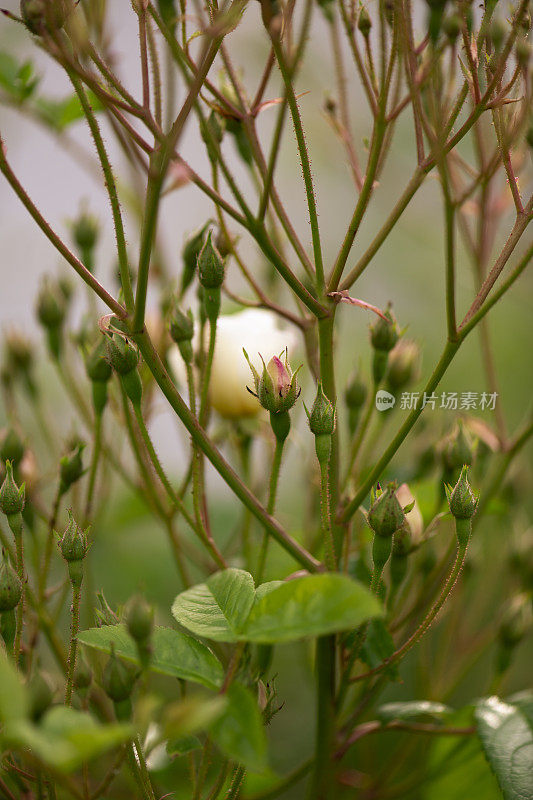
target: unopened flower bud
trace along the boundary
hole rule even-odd
[[[78,653],[77,656],[73,682],[77,692],[83,695],[90,686],[92,682],[92,671],[82,653]]]
[[[452,45],[456,41],[462,29],[462,22],[461,17],[457,14],[452,14],[443,20],[442,27],[444,33]]]
[[[107,335],[106,343],[108,360],[115,371],[120,375],[125,375],[134,370],[137,366],[139,359],[139,353],[137,347],[124,335],[117,332]]]
[[[150,638],[152,634],[154,623],[154,610],[141,595],[135,595],[128,603],[125,613],[125,621],[129,632],[132,638],[137,642],[143,642]]]
[[[530,57],[531,52],[531,48],[529,42],[525,37],[522,37],[517,40],[515,47],[515,51],[516,59],[518,64],[522,69],[526,69],[528,65]]]
[[[48,680],[39,669],[31,676],[26,685],[28,690],[30,706],[29,711],[30,717],[34,722],[38,722],[51,705],[53,701],[53,691]]]
[[[222,141],[224,133],[224,128],[215,111],[211,111],[206,120],[201,124],[200,131],[202,139],[206,146],[208,157],[212,163],[217,163],[219,146]]]
[[[390,353],[388,361],[387,380],[388,385],[392,391],[399,391],[416,380],[418,371],[420,355],[420,349],[417,343],[413,341],[401,339]]]
[[[368,521],[370,526],[377,536],[384,538],[389,538],[405,524],[405,514],[395,494],[396,488],[396,483],[389,483],[386,490],[380,492],[372,504],[368,513]]]
[[[35,35],[42,36],[49,32],[53,32],[61,29],[64,25],[68,8],[67,0],[21,0],[20,5],[20,11],[22,19],[27,28]]]
[[[71,452],[61,458],[60,463],[60,472],[61,490],[63,494],[69,489],[71,485],[78,481],[84,473],[84,469],[82,459],[82,454],[86,444],[80,441]]]
[[[491,21],[489,35],[490,40],[496,51],[500,50],[507,34],[508,27],[501,18],[497,17]]]
[[[391,351],[397,343],[400,336],[397,323],[390,310],[390,305],[385,312],[386,319],[379,317],[374,324],[370,326],[370,334],[372,347],[376,350],[387,352]]]
[[[183,359],[186,364],[192,363],[193,355],[192,341],[194,330],[194,323],[192,313],[190,309],[186,315],[176,306],[173,307],[170,318],[169,328],[172,339],[177,344]]]
[[[207,237],[198,257],[198,273],[200,283],[204,289],[212,289],[221,287],[224,280],[225,268],[223,260],[212,241],[212,230],[207,233]]]
[[[461,520],[470,519],[475,513],[478,502],[470,486],[468,479],[468,466],[464,465],[455,487],[446,486],[446,491],[450,510],[452,514],[456,519]]]
[[[114,645],[112,645],[111,654],[104,668],[102,675],[102,686],[108,697],[116,703],[121,703],[130,697],[136,680],[136,675],[132,668],[125,665],[116,655]]]
[[[181,295],[184,293],[192,281],[196,273],[198,259],[204,243],[206,231],[210,223],[206,223],[203,227],[189,238],[186,242],[182,251],[183,269],[181,284]]]
[[[311,432],[316,436],[323,435],[332,435],[335,428],[335,409],[334,407],[323,391],[322,385],[319,381],[317,390],[317,394],[309,415],[309,424]]]
[[[72,585],[76,587],[80,587],[83,579],[83,561],[88,551],[89,547],[86,534],[76,522],[73,517],[69,510],[69,521],[62,537],[59,542],[59,547],[62,555],[67,564]]]
[[[292,374],[286,352],[284,364],[278,356],[273,356],[267,366],[263,360],[263,369],[261,377],[250,361],[246,351],[243,351],[253,375],[257,397],[262,407],[271,412],[276,413],[290,410],[295,403],[299,396],[300,392],[296,378],[298,370]]]
[[[85,362],[86,370],[88,376],[91,382],[107,382],[111,378],[112,372],[112,367],[107,356],[108,353],[105,340],[101,337],[87,355]]]
[[[1,437],[0,450],[0,461],[5,462],[9,460],[13,465],[17,465],[22,459],[24,455],[24,444],[15,430],[11,427],[4,431]]]
[[[66,313],[65,297],[58,284],[53,282],[47,277],[42,284],[37,299],[37,304],[36,308],[38,319],[42,326],[48,329],[53,329],[61,327],[65,319]]]
[[[72,230],[74,242],[83,255],[93,250],[98,240],[99,230],[98,222],[96,218],[85,211],[82,211],[77,219],[73,224]]]
[[[386,319],[379,318],[370,328],[370,332],[371,344],[374,351],[373,358],[373,377],[375,385],[378,385],[383,379],[386,373],[389,354],[396,344],[400,335],[396,321],[388,308],[385,313]]]
[[[359,410],[364,406],[368,392],[368,388],[366,384],[362,379],[359,374],[355,374],[348,385],[345,392],[345,402],[347,407],[351,410]]]
[[[6,474],[0,490],[0,509],[6,516],[10,517],[21,513],[24,507],[25,501],[25,488],[24,484],[19,488],[15,482],[13,475],[13,467],[12,462],[6,460]]]
[[[7,559],[6,555],[3,551],[0,560],[0,613],[8,612],[16,608],[22,597],[22,584],[16,572]]]
[[[364,6],[361,6],[359,13],[357,24],[358,29],[365,38],[369,37],[372,26],[372,22],[369,14],[367,10]]]

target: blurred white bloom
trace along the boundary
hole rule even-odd
[[[265,309],[248,309],[238,313],[220,316],[217,323],[216,342],[210,384],[210,399],[213,407],[222,417],[235,418],[256,415],[261,409],[258,400],[247,391],[246,386],[254,384],[243,352],[243,347],[247,352],[251,361],[261,373],[262,367],[259,352],[267,364],[273,356],[279,356],[286,347],[290,352],[296,347],[297,337],[295,331],[279,325],[279,316]],[[185,372],[178,348],[174,346],[169,352],[169,361],[178,378],[185,381]]]

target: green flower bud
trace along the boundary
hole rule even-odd
[[[299,396],[300,392],[296,378],[298,370],[292,374],[286,353],[284,365],[279,357],[274,356],[266,366],[262,356],[263,370],[261,377],[252,364],[245,350],[243,350],[246,359],[252,372],[254,379],[256,394],[262,407],[271,412],[276,413],[290,410],[295,403]]]
[[[7,559],[5,552],[3,550],[0,562],[0,612],[2,613],[10,611],[16,608],[22,597],[22,584],[16,572]]]
[[[457,424],[457,428],[450,436],[446,442],[442,452],[444,466],[449,470],[459,470],[465,465],[472,465],[474,458],[474,443],[470,435],[461,420]]]
[[[345,392],[345,402],[347,407],[351,410],[360,410],[365,404],[368,392],[368,388],[362,379],[359,374],[355,374],[348,385]]]
[[[170,317],[169,329],[171,337],[178,346],[181,356],[186,364],[191,364],[193,360],[193,354],[192,341],[194,330],[194,323],[192,313],[190,310],[185,315],[175,304]]]
[[[224,280],[225,268],[222,258],[212,241],[212,230],[207,233],[207,237],[198,257],[198,273],[201,286],[205,289],[212,289],[221,287]]]
[[[397,392],[415,381],[417,377],[420,357],[420,349],[417,342],[401,339],[390,353],[388,361],[387,379],[387,383],[389,387],[393,392]]]
[[[334,14],[332,6],[333,0],[316,0],[323,13],[326,19],[330,22],[332,22],[334,18]]]
[[[183,265],[183,269],[181,285],[181,294],[183,294],[191,283],[196,273],[198,260],[201,251],[205,240],[205,233],[210,223],[208,222],[197,232],[190,237],[186,242],[182,252]]]
[[[390,305],[385,312],[386,320],[380,317],[376,321],[370,328],[370,332],[371,344],[374,350],[386,352],[390,352],[395,346],[398,341],[400,334],[397,323],[390,310]]]
[[[502,19],[498,17],[491,20],[489,35],[490,40],[496,51],[500,50],[506,37],[508,31],[508,27]]]
[[[462,21],[460,16],[456,14],[452,14],[444,19],[442,26],[445,35],[452,44],[456,41],[462,29]]]
[[[368,513],[368,521],[370,526],[377,536],[385,538],[392,537],[405,523],[405,514],[395,494],[396,488],[396,483],[389,483],[386,490],[379,490],[376,494],[376,498],[373,502]]]
[[[318,382],[317,394],[310,413],[308,416],[310,429],[314,436],[326,435],[331,436],[335,429],[336,420],[334,407],[323,391],[321,382]]]
[[[42,284],[38,295],[36,308],[38,320],[45,329],[50,330],[56,330],[61,327],[65,319],[66,313],[66,306],[65,297],[58,284],[53,282],[49,278],[45,278]]]
[[[81,563],[87,554],[89,547],[86,534],[76,522],[73,517],[72,513],[68,511],[69,521],[62,537],[59,542],[59,548],[64,559],[68,564],[71,575],[71,580],[77,585],[81,585],[81,580],[82,574]],[[70,569],[71,565],[78,565],[73,568],[72,573]]]
[[[4,612],[0,612],[0,634],[8,651],[13,651],[14,642],[16,635],[17,623],[15,610],[12,609]]]
[[[9,461],[16,465],[21,461],[24,455],[24,444],[14,429],[10,426],[3,434],[1,438],[0,451],[0,460],[3,462]]]
[[[139,352],[135,345],[125,336],[119,333],[107,334],[106,346],[107,344],[107,356],[110,363],[114,370],[120,375],[126,375],[137,367],[139,360]]]
[[[99,232],[99,227],[97,219],[83,210],[74,223],[72,229],[74,242],[82,253],[93,250],[98,240]]]
[[[24,484],[19,488],[15,482],[13,475],[13,467],[12,462],[6,460],[6,476],[0,488],[0,510],[8,517],[21,513],[24,507],[25,501],[25,488]]]
[[[22,19],[27,28],[35,35],[42,36],[49,32],[57,31],[63,27],[66,17],[68,9],[68,5],[67,0],[21,0],[20,5],[20,11]]]
[[[60,461],[60,472],[61,490],[63,494],[76,482],[81,478],[85,471],[83,467],[82,458],[82,453],[86,444],[82,442],[77,444],[73,451],[62,457]]]
[[[205,144],[210,161],[215,164],[218,160],[218,146],[222,141],[224,132],[224,128],[215,112],[211,111],[207,119],[201,124],[200,129],[201,137]]]
[[[90,686],[92,682],[92,671],[82,653],[78,653],[76,660],[76,665],[74,673],[74,678],[73,680],[76,690],[83,695]]]
[[[53,700],[53,691],[48,680],[39,669],[28,681],[26,685],[28,690],[30,703],[29,713],[31,718],[34,722],[38,722],[52,704]]]
[[[108,697],[116,703],[121,703],[129,698],[133,690],[136,679],[136,671],[126,665],[120,660],[116,656],[114,644],[111,644],[111,654],[104,668],[102,675],[102,686]]]
[[[89,378],[92,382],[106,382],[111,378],[112,372],[112,367],[107,356],[106,339],[100,338],[90,351],[85,360],[86,371]]]
[[[526,69],[528,65],[530,57],[531,52],[531,48],[529,43],[525,37],[522,37],[517,40],[515,47],[515,51],[516,59],[518,64],[522,69]]]
[[[533,616],[532,612],[531,599],[526,593],[515,596],[511,599],[506,606],[499,628],[498,635],[499,640],[502,646],[507,649],[511,649],[517,646],[529,631],[533,625]]]
[[[8,368],[12,369],[15,373],[26,374],[31,371],[34,361],[33,346],[30,340],[26,338],[22,333],[12,330],[6,334],[4,343],[5,349],[5,355]]]
[[[141,595],[135,595],[129,602],[125,611],[125,620],[127,628],[131,636],[137,643],[144,642],[151,637],[154,625],[154,610]]]
[[[367,10],[364,6],[361,6],[359,13],[357,24],[358,29],[365,38],[369,37],[372,26],[372,22]]]
[[[446,486],[446,492],[451,513],[458,520],[470,519],[475,513],[478,501],[471,489],[468,479],[468,466],[464,464],[459,478],[454,488]]]
[[[134,369],[124,375],[119,376],[121,383],[127,396],[134,407],[140,407],[142,396],[142,382],[138,370]]]

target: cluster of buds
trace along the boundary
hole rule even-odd
[[[224,261],[217,248],[212,241],[212,231],[210,230],[207,235],[205,242],[199,254],[197,262],[199,283],[202,289],[202,303],[205,316],[211,324],[215,324],[220,311],[221,297],[221,288],[224,281],[225,273],[225,266]]]
[[[59,547],[62,557],[66,561],[72,586],[75,588],[80,588],[83,578],[83,563],[88,551],[89,547],[87,536],[88,529],[84,532],[76,522],[71,512],[68,512],[69,520],[62,537],[59,541]]]
[[[310,413],[305,407],[308,418],[310,429],[315,438],[315,449],[320,466],[329,464],[331,452],[331,443],[336,424],[336,413],[333,405],[324,393],[321,382],[319,382],[315,399]]]
[[[397,483],[391,482],[384,491],[379,486],[376,491],[372,491],[371,504],[368,514],[368,522],[374,533],[373,546],[373,558],[375,579],[379,578],[391,554],[393,543],[393,538],[404,526],[406,522],[405,513],[412,509],[411,503],[403,509],[396,495]]]
[[[397,323],[392,314],[389,306],[385,312],[385,319],[379,317],[375,323],[370,326],[370,334],[371,344],[374,352],[373,359],[373,378],[376,386],[380,384],[386,374],[389,356],[390,351],[395,347],[401,335]]]
[[[139,352],[137,348],[123,332],[117,330],[115,331],[109,331],[106,335],[107,356],[110,364],[119,377],[123,388],[134,407],[139,407],[141,402],[142,394],[142,383],[137,368],[139,360]]]
[[[112,368],[107,357],[106,343],[101,338],[93,347],[87,355],[85,361],[87,375],[91,382],[93,405],[95,413],[98,417],[102,414],[107,404],[108,392],[108,383],[112,374]]]
[[[141,595],[136,595],[131,599],[126,608],[125,613],[125,620],[128,631],[130,635],[136,644],[140,663],[143,669],[147,668],[151,659],[152,651],[151,641],[153,632],[154,622],[154,610]]]

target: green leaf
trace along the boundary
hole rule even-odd
[[[344,575],[336,574],[311,575],[285,582],[275,581],[261,585],[254,593],[252,576],[242,570],[230,569],[215,574],[206,583],[195,586],[177,596],[171,611],[179,623],[199,636],[225,642],[246,641],[268,644],[324,635],[338,631],[353,629],[368,619],[381,614],[381,607],[377,599],[363,586]]]
[[[32,63],[29,60],[21,64],[12,56],[8,53],[4,52],[0,52],[0,87],[4,89],[16,102],[22,102],[32,94],[39,83],[39,79],[35,77]]]
[[[163,627],[154,627],[152,644],[153,650],[150,669],[158,673],[195,682],[212,689],[220,688],[224,673],[222,666],[216,657],[206,645],[179,631]],[[84,645],[109,653],[113,642],[117,654],[126,660],[139,663],[136,645],[129,635],[124,625],[112,625],[87,630],[80,633],[77,639]]]
[[[166,751],[169,756],[175,755],[180,756],[187,754],[202,747],[200,739],[194,735],[187,735],[171,741],[168,741],[166,747]]]
[[[528,800],[533,797],[533,729],[527,715],[531,706],[527,705],[525,713],[519,706],[509,704],[496,697],[490,697],[477,703],[475,713],[478,732],[486,758],[496,776],[505,800]]]
[[[434,736],[428,759],[426,776],[419,800],[501,800],[501,793],[486,761],[479,741],[476,736]],[[472,709],[468,706],[453,714],[447,721],[447,725],[459,727],[469,727],[472,723]]]
[[[132,738],[133,731],[130,726],[121,724],[101,725],[88,714],[61,706],[55,706],[47,712],[38,727],[25,719],[15,720],[5,725],[2,737],[9,747],[31,750],[33,756],[42,763],[55,770],[66,773],[76,770],[82,764]]]
[[[212,737],[222,752],[227,756],[254,771],[262,771],[266,766],[267,742],[262,717],[256,699],[248,689],[237,683],[233,683],[227,692],[228,704],[224,712],[211,726],[211,733]]]
[[[354,628],[370,618],[381,614],[381,604],[366,588],[344,575],[338,574],[322,574],[307,576],[284,582],[258,599],[251,611],[247,625],[246,640],[261,643],[274,643],[288,641],[306,637],[314,637]]]
[[[172,607],[172,613],[179,623],[197,635],[217,641],[234,642],[244,639],[243,629],[255,598],[253,578],[247,571],[235,569],[229,569],[217,573],[209,578],[207,582],[193,587],[178,595]]]
[[[27,691],[15,667],[8,659],[4,652],[0,651],[0,722],[8,723],[14,720],[25,718],[28,714],[29,702]]]
[[[368,665],[371,670],[381,665],[383,661],[392,655],[395,651],[394,641],[384,621],[379,618],[371,620],[368,626],[367,633],[360,655],[362,661]],[[389,674],[391,678],[396,679],[398,675],[398,667],[395,662],[386,668],[385,672]]]
[[[405,702],[392,702],[383,705],[378,708],[376,714],[378,719],[384,722],[395,720],[405,720],[425,718],[435,719],[439,720],[453,713],[453,709],[438,702],[416,700]]]
[[[43,120],[56,130],[62,131],[70,125],[84,117],[84,112],[77,96],[74,94],[61,100],[57,100],[43,97],[36,98],[35,103],[35,109]],[[102,105],[94,93],[88,92],[88,98],[92,107],[95,112],[102,110]]]

